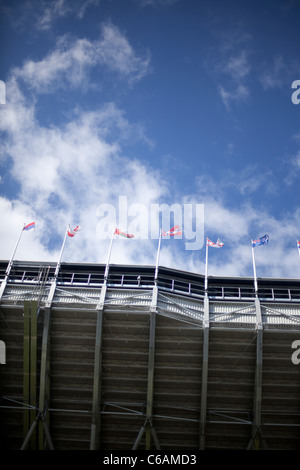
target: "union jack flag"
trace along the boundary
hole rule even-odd
[[[218,248],[219,248],[223,247],[224,243],[218,238],[217,242],[215,243],[211,241],[211,240],[207,238],[207,246]]]
[[[162,236],[169,236],[167,235],[173,236],[178,235],[182,235],[182,230],[180,226],[178,225],[175,226],[168,231],[166,232],[162,231]]]

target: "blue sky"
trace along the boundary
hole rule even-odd
[[[23,224],[36,220],[36,232],[23,233],[15,259],[57,261],[67,224],[82,226],[80,233],[67,241],[63,261],[93,262],[106,263],[109,240],[103,233],[104,225],[110,234],[114,220],[103,214],[104,207],[114,207],[118,216],[119,197],[127,197],[129,212],[122,216],[123,230],[138,230],[134,240],[114,240],[112,263],[155,264],[157,240],[150,237],[149,213],[154,204],[182,207],[204,205],[204,226],[200,236],[215,240],[219,237],[225,244],[221,250],[209,249],[209,275],[252,276],[251,239],[270,234],[270,246],[255,248],[257,276],[297,278],[300,274],[300,263],[296,242],[300,235],[299,185],[300,167],[300,106],[292,103],[292,83],[300,78],[299,39],[299,3],[291,0],[262,1],[146,0],[25,0],[2,0],[0,7],[1,60],[0,78],[5,84],[5,104],[0,104],[0,209],[2,217],[0,259],[9,259]],[[204,273],[205,245],[196,250],[187,250],[184,233],[182,239],[163,240],[160,262],[166,266]],[[149,239],[140,238],[138,228],[143,224],[149,228]]]

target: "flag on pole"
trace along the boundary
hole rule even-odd
[[[264,236],[260,238],[255,240],[251,240],[252,244],[252,247],[254,247],[262,245],[267,245],[269,242],[269,235],[265,234],[267,235],[264,235]]]
[[[255,261],[254,251],[254,247],[256,247],[262,245],[267,245],[269,242],[269,235],[266,234],[266,235],[255,240],[251,240],[252,250],[252,258],[253,266],[254,280],[255,294],[257,294],[258,290],[258,286],[257,279]]]
[[[126,238],[134,238],[134,235],[128,233],[120,230],[121,229],[116,228],[115,227],[111,238],[108,252],[108,256],[105,270],[104,277],[104,281],[106,282],[108,278],[109,269],[110,259],[112,248],[114,237],[115,235],[119,235]]]
[[[133,234],[129,234],[120,230],[121,229],[116,228],[114,232],[114,235],[119,235],[125,238],[134,238],[134,235]]]
[[[66,230],[65,233],[61,249],[55,271],[54,278],[56,279],[58,275],[60,267],[62,257],[66,242],[67,236],[72,237],[73,237],[78,233],[81,228],[78,224],[72,231],[70,225],[69,225]]]
[[[162,236],[169,236],[182,235],[182,230],[180,226],[178,225],[176,225],[168,231],[166,232],[162,231]]]
[[[180,226],[178,225],[176,225],[168,231],[166,232],[161,229],[160,230],[159,240],[158,245],[156,261],[155,278],[155,282],[157,281],[158,275],[159,260],[160,254],[161,242],[162,236],[171,236],[182,235],[182,230]]]
[[[224,246],[224,243],[218,238],[216,243],[212,242],[211,240],[207,238],[207,246],[213,247],[216,248],[220,248]]]
[[[32,229],[35,229],[35,222],[31,222],[33,223],[30,223],[26,225],[24,225],[23,230],[28,231]]]
[[[297,245],[299,253],[300,256],[300,241],[297,240]]]
[[[219,248],[223,247],[224,245],[224,243],[218,238],[216,242],[212,242],[209,238],[207,238],[206,249],[206,254],[205,273],[205,291],[207,294],[208,280],[208,247]]]
[[[69,237],[74,237],[76,234],[77,233],[80,231],[81,228],[78,224],[73,230],[70,228],[70,224],[67,232],[67,233]]]
[[[0,292],[0,302],[6,285],[13,263],[15,254],[19,245],[23,232],[25,229],[27,231],[32,229],[35,228],[35,221],[31,223],[26,225],[25,223],[19,234],[17,241],[10,259],[5,273],[5,278],[3,282],[1,283]]]

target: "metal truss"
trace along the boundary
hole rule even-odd
[[[144,418],[133,445],[132,449],[138,449],[144,435],[146,449],[150,450],[153,443],[156,449],[160,449],[159,437],[156,432],[154,424],[156,419],[184,420],[199,423],[199,449],[206,449],[206,432],[207,424],[224,424],[249,425],[250,430],[248,449],[266,448],[267,444],[262,434],[262,412],[261,407],[262,397],[263,351],[264,328],[268,326],[266,319],[274,316],[284,317],[291,325],[300,326],[300,314],[289,314],[279,307],[275,308],[268,303],[260,301],[258,297],[245,303],[231,301],[233,308],[218,312],[211,312],[211,303],[216,303],[215,299],[210,299],[206,292],[203,298],[193,299],[193,305],[189,306],[188,296],[182,297],[160,289],[156,283],[152,289],[134,291],[129,289],[122,291],[122,300],[114,295],[114,289],[110,288],[105,278],[98,297],[94,291],[92,296],[87,293],[80,293],[73,288],[63,288],[57,285],[57,278],[53,279],[50,286],[46,285],[48,273],[42,273],[38,289],[20,293],[6,293],[7,283],[2,290],[2,302],[12,300],[17,297],[24,302],[24,314],[28,322],[25,336],[31,339],[24,346],[24,403],[5,397],[30,412],[27,430],[21,449],[26,449],[39,424],[39,448],[45,448],[45,442],[49,449],[54,449],[47,419],[49,412],[68,412],[68,410],[49,408],[50,399],[49,380],[50,367],[49,346],[52,307],[63,306],[65,302],[70,309],[77,305],[68,301],[70,297],[78,300],[79,309],[90,305],[95,312],[97,320],[95,339],[93,389],[91,421],[90,449],[101,449],[101,416],[105,414],[128,414],[140,416]],[[155,343],[157,315],[163,315],[192,325],[203,330],[203,346],[201,380],[201,405],[196,419],[153,413],[158,406],[153,403],[155,364]],[[138,308],[149,314],[149,337],[146,405],[122,403],[108,401],[102,402],[102,345],[104,312],[115,309],[121,311],[129,308],[133,311]],[[256,318],[253,324],[255,334],[253,340],[256,344],[255,367],[255,377],[253,393],[253,406],[251,411],[215,410],[207,408],[210,335],[211,328],[216,324],[221,325],[225,329],[240,324],[245,316],[252,316]],[[44,318],[41,357],[40,374],[37,378],[36,362],[36,320],[40,308],[44,308]],[[35,397],[36,379],[39,378],[39,398]],[[30,371],[31,382],[26,382]],[[34,401],[38,401],[38,406],[33,406]],[[85,410],[73,410],[79,413]],[[144,407],[137,411],[137,406]]]

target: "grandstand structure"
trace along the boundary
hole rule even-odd
[[[292,360],[294,342],[300,339],[300,284],[298,279],[259,278],[257,293],[251,278],[209,276],[206,291],[204,276],[164,267],[143,266],[111,265],[106,278],[103,264],[62,263],[57,272],[55,263],[14,261],[7,277],[7,262],[0,263],[0,339],[5,343],[6,361],[0,367],[0,423],[1,445],[7,449],[94,449],[125,450],[154,449],[181,451],[203,449],[300,449],[300,364]]]

